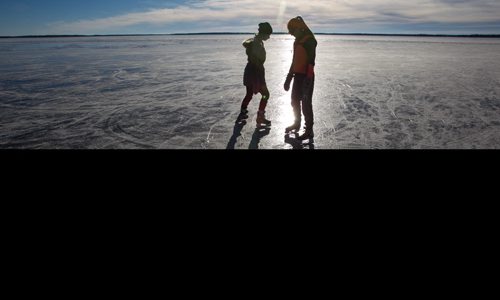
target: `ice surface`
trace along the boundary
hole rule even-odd
[[[292,37],[274,34],[265,44],[267,50],[266,77],[271,96],[266,115],[273,123],[271,128],[258,129],[254,123],[260,98],[256,95],[250,104],[248,124],[235,124],[245,89],[242,83],[246,57],[241,41],[251,36],[241,35],[201,35],[193,36],[108,37],[11,39],[0,39],[0,148],[59,149],[219,149],[345,149],[358,148],[409,149],[500,148],[500,39],[422,37],[318,36],[315,94],[313,98],[315,117],[315,137],[312,143],[301,143],[283,133],[293,120],[289,93],[282,88],[292,57]]]

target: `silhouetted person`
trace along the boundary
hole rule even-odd
[[[294,80],[293,85],[291,98],[292,100],[291,104],[293,109],[295,119],[293,124],[285,129],[287,134],[292,131],[299,132],[301,125],[301,109],[305,119],[305,132],[296,139],[303,140],[314,138],[313,124],[314,126],[314,117],[312,103],[312,98],[313,94],[315,77],[314,70],[315,63],[317,42],[314,35],[305,23],[301,16],[291,19],[288,23],[288,32],[295,37],[293,60],[283,88],[288,92],[292,79]]]
[[[267,23],[260,23],[259,26],[258,34],[253,38],[248,39],[243,42],[243,45],[246,49],[246,53],[248,57],[248,62],[245,69],[243,82],[246,87],[246,95],[241,104],[241,111],[238,119],[248,119],[248,111],[247,107],[252,99],[254,94],[260,93],[262,96],[260,103],[256,121],[258,126],[262,124],[270,126],[271,122],[265,118],[265,109],[270,95],[266,84],[264,64],[266,60],[266,52],[263,41],[268,40],[273,32],[273,30],[270,24],[266,22]]]

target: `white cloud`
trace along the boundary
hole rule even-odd
[[[58,22],[50,25],[51,33],[64,34],[81,33],[85,34],[114,32],[124,30],[128,27],[141,25],[160,26],[167,32],[172,25],[184,24],[187,31],[213,31],[219,28],[232,28],[236,31],[254,31],[257,23],[266,20],[275,26],[275,31],[285,31],[285,23],[288,19],[297,15],[302,15],[306,20],[311,28],[322,31],[334,31],[338,26],[356,28],[394,24],[412,24],[435,23],[453,24],[476,23],[500,23],[500,1],[496,0],[417,0],[411,1],[379,0],[279,0],[264,1],[260,0],[205,0],[190,2],[186,5],[173,8],[156,9],[144,12],[126,14],[107,18],[83,20],[72,22]]]

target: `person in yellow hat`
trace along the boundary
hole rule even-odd
[[[265,109],[270,96],[270,94],[266,84],[264,64],[266,60],[266,52],[263,41],[268,40],[273,32],[271,25],[268,22],[260,23],[258,31],[254,38],[247,39],[243,43],[243,45],[246,49],[246,53],[248,57],[248,62],[245,68],[243,82],[246,87],[246,95],[242,102],[240,115],[238,116],[238,120],[248,119],[248,106],[253,97],[253,95],[259,93],[262,95],[256,121],[257,125],[270,125],[271,121],[267,120],[265,116]]]
[[[293,124],[286,128],[286,133],[295,132],[299,132],[301,125],[301,112],[303,113],[305,121],[305,132],[296,139],[303,140],[314,138],[313,124],[314,126],[314,116],[312,104],[312,99],[314,87],[315,75],[314,71],[316,55],[317,41],[314,35],[304,21],[302,17],[298,16],[289,21],[287,26],[289,33],[295,37],[293,60],[284,85],[285,91],[289,91],[291,83],[293,79],[292,96],[292,100],[291,104],[293,109],[295,119]]]

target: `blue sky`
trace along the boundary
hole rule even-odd
[[[0,35],[89,34],[129,34],[207,32],[255,32],[258,22],[269,21],[277,31],[286,31],[286,20],[301,14],[314,32],[414,33],[445,34],[500,34],[500,0],[318,0],[202,0],[196,1],[130,0],[0,0]]]

